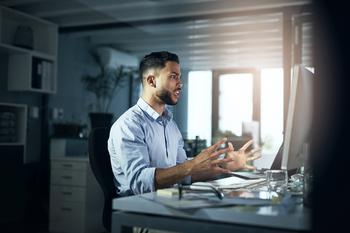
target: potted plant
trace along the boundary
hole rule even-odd
[[[120,89],[125,86],[127,80],[131,78],[136,72],[134,68],[121,65],[119,66],[108,66],[103,63],[101,58],[97,52],[90,52],[95,62],[98,66],[99,71],[96,75],[92,75],[88,74],[82,76],[82,81],[87,91],[93,93],[95,97],[94,111],[89,113],[90,118],[91,122],[91,128],[100,127],[108,127],[112,124],[113,114],[109,112],[112,101],[115,96]]]

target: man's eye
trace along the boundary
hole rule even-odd
[[[170,75],[170,78],[174,80],[177,80],[177,76],[175,75]]]

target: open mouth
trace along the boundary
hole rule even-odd
[[[174,94],[176,97],[179,97],[181,92],[181,90],[179,89],[175,91]]]

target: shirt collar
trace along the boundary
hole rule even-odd
[[[162,119],[162,116],[158,113],[144,100],[140,97],[138,100],[137,105],[154,120],[159,121],[163,120]],[[173,116],[171,112],[166,108],[165,109],[163,113],[163,119],[165,119],[168,121],[170,121],[171,120]]]

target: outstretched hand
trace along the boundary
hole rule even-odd
[[[193,159],[191,161],[190,159],[191,167],[191,174],[198,174],[205,173],[213,175],[222,173],[226,173],[230,172],[229,170],[225,168],[225,164],[232,162],[233,162],[231,157],[224,158],[222,159],[219,157],[221,154],[234,152],[232,151],[231,151],[233,147],[230,148],[228,147],[221,149],[219,149],[222,144],[226,143],[227,139],[225,138],[218,141],[218,142],[211,146],[205,149]]]
[[[232,161],[226,163],[225,168],[231,171],[233,171],[243,169],[253,170],[256,169],[255,167],[247,164],[247,162],[255,160],[261,157],[261,148],[255,148],[248,152],[246,152],[247,148],[253,143],[253,140],[250,140],[245,144],[237,151],[234,150],[232,143],[229,142],[228,145],[229,150],[226,155],[225,158],[230,158]]]

